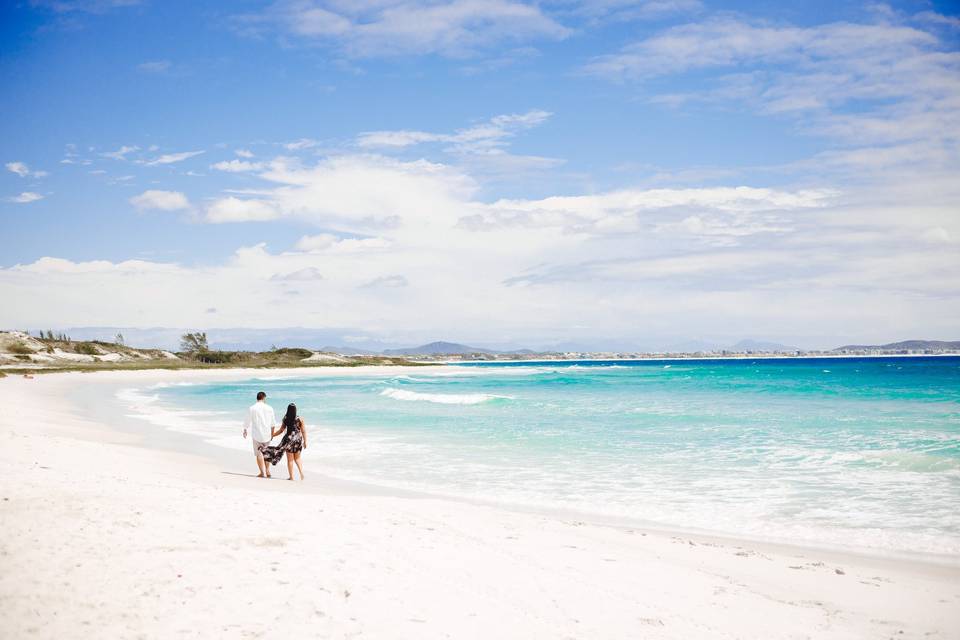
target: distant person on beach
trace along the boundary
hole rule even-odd
[[[265,402],[267,396],[265,392],[261,391],[256,395],[257,400],[249,409],[244,423],[243,434],[244,439],[250,434],[259,472],[258,477],[271,477],[270,470],[263,457],[262,449],[268,445],[273,436],[274,427],[277,423],[276,415],[272,407]]]
[[[283,433],[284,435],[279,445],[275,446],[261,446],[262,457],[271,465],[276,465],[285,452],[286,455],[289,476],[288,480],[294,480],[294,463],[299,471],[300,479],[304,480],[304,476],[301,463],[301,451],[307,447],[307,433],[304,422],[297,414],[296,405],[291,403],[288,407],[280,428],[271,432],[271,436],[274,437]]]

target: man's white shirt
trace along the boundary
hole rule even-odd
[[[278,423],[273,408],[264,402],[259,401],[249,407],[247,416],[244,423],[244,429],[248,431],[254,440],[260,442],[267,442],[271,440],[272,436],[272,427]]]

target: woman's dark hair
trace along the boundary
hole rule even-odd
[[[289,427],[294,426],[296,422],[297,418],[297,409],[295,404],[292,403],[288,405],[286,413],[283,419],[283,425]]]

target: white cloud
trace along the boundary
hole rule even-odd
[[[475,172],[515,176],[526,171],[547,169],[558,165],[563,162],[554,158],[510,154],[506,149],[512,138],[524,131],[542,124],[548,120],[552,114],[543,110],[531,110],[524,113],[499,115],[487,121],[449,133],[438,133],[410,130],[393,130],[365,132],[357,137],[356,144],[362,148],[377,148],[383,150],[401,149],[424,143],[443,143],[445,152],[458,156],[461,162],[470,166]]]
[[[119,160],[125,160],[127,155],[128,155],[139,150],[139,146],[131,146],[123,145],[118,150],[110,152],[106,152],[99,154],[103,157]]]
[[[41,178],[50,175],[45,171],[30,170],[27,164],[22,162],[8,162],[5,166],[9,171],[14,173],[21,177],[26,177]]]
[[[565,13],[592,21],[611,21],[644,20],[660,18],[671,14],[684,13],[694,13],[702,8],[702,3],[698,0],[554,0],[546,4],[555,4]]]
[[[224,223],[258,221],[265,221],[275,219],[281,215],[274,203],[265,200],[255,199],[242,199],[231,196],[217,200],[208,207],[206,213],[206,221],[212,223]]]
[[[291,151],[297,151],[315,147],[319,145],[319,141],[308,138],[302,138],[297,140],[283,144],[284,148]]]
[[[9,162],[4,166],[10,171],[22,177],[26,177],[30,175],[30,172],[25,163],[17,162]]]
[[[780,27],[757,24],[731,18],[721,18],[674,27],[624,48],[618,53],[599,57],[586,69],[596,74],[617,77],[651,77],[700,68],[721,67],[752,63],[770,64],[827,61],[854,62],[857,58],[893,62],[904,53],[914,54],[923,49],[937,46],[938,40],[931,34],[911,27],[886,24],[863,24],[837,23],[805,27]]]
[[[332,234],[319,234],[310,236],[302,236],[295,246],[300,251],[317,253],[324,252],[339,252],[344,253],[390,248],[391,243],[386,239],[377,237],[359,238],[341,238]]]
[[[621,49],[619,53],[600,57],[587,67],[588,72],[620,80],[640,79],[699,70],[737,71],[716,78],[717,84],[697,94],[676,94],[659,97],[660,102],[677,105],[691,101],[744,102],[767,114],[811,115],[813,130],[850,141],[886,142],[931,135],[958,127],[960,88],[955,80],[960,54],[935,34],[906,24],[884,23],[869,24],[835,23],[807,27],[771,26],[727,17],[674,27]],[[843,112],[842,106],[857,101],[857,109]]]
[[[306,267],[289,273],[281,274],[274,274],[270,279],[271,281],[290,282],[306,282],[322,280],[324,279],[322,272],[317,267]]]
[[[155,210],[172,211],[190,209],[190,204],[187,198],[183,193],[174,191],[154,190],[148,190],[128,200],[137,208],[143,210]]]
[[[320,1],[302,0],[276,2],[267,12],[237,16],[233,22],[240,32],[259,32],[266,28],[276,28],[300,38],[328,43],[336,47],[345,55],[358,58],[401,55],[436,54],[461,58],[503,42],[536,39],[561,40],[572,32],[545,14],[536,6],[511,0],[455,0],[443,3],[402,0],[379,0],[362,2]]]
[[[450,139],[448,135],[431,133],[419,131],[395,130],[391,131],[377,131],[361,133],[356,142],[362,147],[394,147],[401,148],[427,142],[432,142]]]
[[[155,61],[149,61],[137,65],[137,69],[142,72],[160,74],[166,73],[171,68],[172,64],[169,60],[159,60]]]
[[[409,284],[407,278],[402,275],[390,275],[378,277],[360,286],[363,288],[396,288],[407,287]]]
[[[64,259],[49,257],[43,257],[27,265],[16,265],[8,271],[30,273],[42,275],[69,274],[114,273],[169,273],[178,271],[180,267],[167,263],[160,263],[138,260],[129,260],[116,263],[104,260],[77,262]]]
[[[265,163],[255,162],[251,162],[235,159],[228,161],[222,161],[209,166],[213,169],[226,172],[239,173],[257,171],[265,167]]]
[[[47,8],[58,13],[80,12],[99,13],[103,13],[111,9],[125,7],[135,6],[140,4],[142,0],[31,0],[31,4],[38,6]]]
[[[313,253],[269,253],[263,245],[242,248],[224,263],[194,267],[156,262],[76,262],[51,258],[0,270],[0,286],[7,296],[31,296],[29,311],[0,307],[0,324],[52,324],[68,308],[79,323],[100,324],[207,326],[206,309],[218,308],[218,322],[226,326],[277,327],[276,302],[284,300],[277,283],[314,283],[324,294],[297,298],[297,316],[305,321],[320,319],[324,326],[358,327],[368,331],[434,338],[455,326],[463,339],[508,341],[535,345],[550,339],[570,338],[573,326],[585,327],[579,337],[624,336],[652,339],[701,331],[705,317],[717,333],[737,334],[747,322],[751,331],[774,335],[854,335],[874,339],[913,335],[950,336],[958,318],[960,281],[953,245],[942,240],[957,234],[957,221],[948,218],[924,245],[897,243],[904,233],[885,212],[867,207],[859,213],[884,218],[876,233],[839,249],[833,235],[839,231],[821,223],[838,216],[838,209],[816,210],[818,224],[806,230],[801,224],[788,241],[764,248],[672,246],[653,235],[635,234],[562,245],[530,242],[548,232],[529,233],[521,229],[468,234],[454,229],[436,238],[405,238],[372,261],[366,253],[324,253],[321,266]],[[252,297],[272,303],[252,307],[235,302]],[[89,305],[92,293],[106,290],[113,293]],[[504,249],[499,242],[519,234],[520,240]],[[485,238],[485,242],[465,243],[468,236]]]
[[[168,164],[177,163],[204,153],[201,149],[200,151],[196,151],[182,152],[170,154],[163,154],[152,160],[144,162],[145,165],[150,166],[163,165]]]
[[[207,221],[225,222],[293,217],[343,230],[391,228],[402,222],[419,224],[448,221],[463,213],[465,198],[477,188],[473,180],[450,167],[421,160],[405,162],[377,156],[339,156],[325,159],[311,167],[304,167],[284,159],[276,159],[259,177],[278,185],[267,193],[270,197],[256,200],[241,200],[233,196],[216,201],[208,210]]]
[[[273,161],[258,177],[276,186],[250,193],[254,198],[243,199],[232,195],[214,201],[207,210],[206,221],[219,223],[292,218],[349,234],[366,233],[376,237],[345,238],[329,233],[301,237],[295,248],[305,252],[351,252],[392,247],[394,239],[416,239],[439,235],[452,241],[451,230],[460,230],[460,241],[472,243],[485,234],[506,234],[511,242],[562,243],[590,237],[614,237],[624,234],[648,233],[671,237],[682,236],[713,244],[734,244],[749,236],[787,233],[795,228],[797,212],[829,207],[840,194],[830,189],[789,190],[749,187],[666,189],[624,189],[583,196],[557,196],[541,199],[502,199],[487,203],[476,200],[477,185],[468,175],[449,166],[423,161],[404,161],[369,155],[332,157],[309,168],[282,158]],[[535,239],[524,236],[546,230],[550,232]]]
[[[822,208],[838,195],[830,190],[785,191],[750,187],[718,187],[681,189],[630,189],[585,196],[552,197],[539,200],[499,200],[460,220],[461,226],[478,231],[507,227],[546,228],[552,227],[562,229],[566,232],[590,235],[612,235],[642,231],[686,233],[695,236],[743,236],[764,233],[790,231],[790,226],[784,221],[790,211]]]
[[[274,160],[257,178],[269,187],[214,200],[203,214],[208,222],[291,219],[315,226],[318,231],[273,254],[263,244],[241,248],[223,263],[192,266],[140,261],[76,263],[51,257],[0,271],[0,290],[11,297],[31,296],[28,310],[0,308],[0,325],[50,325],[68,309],[79,324],[206,325],[213,307],[222,326],[277,326],[275,306],[252,309],[235,301],[253,296],[270,302],[302,285],[322,294],[297,297],[298,317],[327,326],[355,327],[374,332],[386,330],[433,339],[443,328],[459,327],[458,339],[510,340],[529,344],[570,337],[571,327],[582,326],[585,336],[651,336],[702,333],[704,318],[719,332],[735,333],[748,322],[752,333],[806,335],[826,332],[876,338],[948,335],[960,314],[960,268],[955,257],[960,225],[955,209],[958,188],[949,182],[911,181],[844,189],[769,187],[632,188],[540,198],[503,198],[485,202],[470,174],[443,164],[362,155],[327,158],[307,167],[286,159]],[[105,289],[115,293],[91,306],[90,297]]]
[[[731,333],[747,325],[754,334],[825,332],[877,337],[950,336],[960,317],[956,161],[956,79],[948,74],[958,61],[933,34],[889,25],[838,25],[834,28],[772,26],[728,18],[676,30],[667,29],[619,53],[658,59],[597,60],[615,65],[601,72],[621,80],[644,80],[661,73],[703,73],[709,104],[738,104],[777,118],[796,118],[802,129],[840,142],[803,163],[741,179],[710,167],[679,179],[691,188],[649,188],[654,182],[623,182],[619,188],[578,188],[570,181],[559,191],[538,183],[536,197],[502,197],[478,181],[478,158],[495,158],[507,166],[509,144],[522,132],[549,120],[545,110],[503,115],[453,131],[371,131],[358,136],[354,149],[413,152],[430,143],[451,154],[447,163],[363,154],[255,161],[245,148],[212,168],[237,172],[230,182],[256,181],[256,188],[225,192],[201,207],[201,220],[212,223],[285,220],[316,229],[273,253],[264,244],[241,248],[225,262],[192,266],[141,261],[76,263],[49,257],[0,271],[0,290],[13,299],[31,297],[29,309],[0,308],[0,326],[55,324],[68,308],[82,324],[205,324],[213,307],[222,326],[277,326],[275,307],[252,309],[235,301],[255,296],[267,301],[305,281],[312,295],[298,298],[298,315],[318,325],[431,333],[458,326],[464,339],[539,341],[579,326],[592,337],[700,332],[705,323]],[[180,192],[146,191],[133,199],[163,210],[189,209],[189,200]],[[703,99],[681,94],[669,101],[678,108],[703,105]],[[317,148],[319,142],[306,138],[287,144],[291,151]],[[345,2],[325,5],[330,12],[353,16]],[[88,301],[104,289],[115,293],[95,306]],[[336,19],[329,37],[345,44],[353,35],[336,34]],[[628,5],[609,1],[610,17]],[[121,159],[138,149],[125,146],[115,153]]]
[[[914,19],[920,22],[925,22],[950,27],[956,29],[960,29],[960,18],[953,16],[949,16],[930,11],[917,13],[914,17]]]
[[[509,138],[513,137],[523,130],[538,126],[546,121],[553,114],[542,110],[532,110],[525,113],[500,115],[488,121],[448,134],[406,130],[364,132],[357,137],[357,144],[361,147],[395,147],[400,148],[428,142],[441,142],[453,144],[455,150],[470,153],[481,153],[503,146]]]
[[[8,198],[8,201],[16,203],[28,203],[40,200],[46,196],[33,192],[26,191],[28,192],[23,192],[16,196]]]

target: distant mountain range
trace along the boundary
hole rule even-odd
[[[908,340],[899,342],[880,345],[847,345],[835,348],[833,351],[883,350],[890,351],[906,350],[910,351],[921,350],[947,351],[954,350],[960,350],[960,341],[915,340]]]
[[[416,347],[396,349],[387,349],[383,351],[383,355],[399,356],[420,355],[446,355],[483,354],[530,355],[538,352],[528,349],[522,349],[506,351],[499,351],[465,345],[465,344],[438,341]]]
[[[748,339],[743,339],[727,349],[731,351],[748,352],[783,352],[798,351],[797,347],[790,346],[774,342]]]
[[[383,355],[395,355],[399,356],[420,355],[435,355],[448,354],[452,355],[477,353],[486,354],[494,354],[499,352],[491,350],[468,346],[463,344],[439,341],[438,341],[416,347],[395,349],[387,349],[383,351]]]
[[[695,339],[669,345],[663,351],[675,353],[687,353],[721,351],[748,352],[788,352],[797,350],[799,348],[770,341],[744,339],[732,345],[720,342]]]
[[[350,355],[387,355],[391,356],[484,354],[489,355],[532,355],[537,353],[592,352],[649,353],[687,353],[727,351],[760,353],[769,352],[793,352],[801,349],[777,342],[757,339],[744,339],[733,344],[720,340],[692,339],[665,345],[647,346],[629,341],[608,339],[601,336],[576,341],[539,344],[536,349],[511,348],[509,343],[480,347],[448,341],[439,341],[407,347],[355,328],[335,328],[315,329],[295,328],[207,328],[210,347],[223,350],[266,351],[274,347],[301,347],[319,351]],[[179,350],[180,336],[188,330],[182,328],[76,327],[67,329],[50,327],[57,332],[65,332],[74,339],[112,341],[117,333],[122,333],[127,346]],[[908,340],[880,345],[850,344],[835,348],[832,352],[877,350],[896,351],[941,351],[960,350],[960,341]]]

